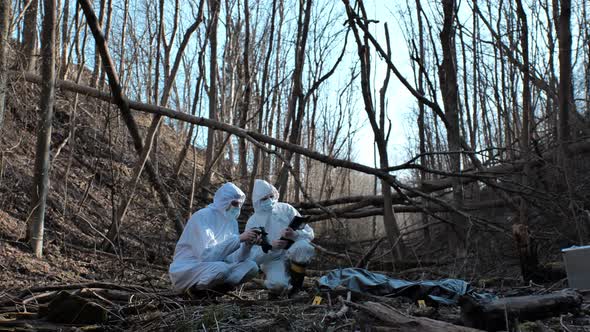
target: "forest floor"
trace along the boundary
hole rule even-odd
[[[103,237],[110,224],[113,205],[125,190],[136,157],[124,125],[113,106],[80,96],[77,103],[74,95],[58,91],[57,96],[51,149],[53,158],[50,179],[51,189],[47,202],[44,254],[43,259],[35,258],[25,240],[30,203],[29,195],[32,185],[35,144],[36,104],[39,91],[35,85],[13,80],[9,89],[8,108],[0,137],[0,331],[59,330],[167,331],[172,330],[277,330],[323,331],[352,330],[380,330],[419,331],[460,330],[463,320],[459,306],[420,307],[414,299],[398,298],[352,293],[339,289],[329,292],[320,292],[314,287],[318,277],[335,267],[345,267],[351,264],[335,263],[321,252],[313,266],[315,272],[306,279],[306,291],[291,299],[268,300],[259,278],[232,293],[203,299],[194,299],[172,292],[167,272],[176,239],[173,226],[159,205],[157,198],[146,179],[142,179],[121,230],[121,240],[115,253],[100,250]],[[192,182],[193,166],[201,173],[202,152],[192,150],[178,177],[174,175],[173,169],[184,138],[167,123],[162,129],[158,149],[159,173],[184,217],[207,203],[199,200],[189,209],[188,195]],[[474,271],[468,281],[476,289],[502,296],[538,295],[557,291],[566,287],[565,279],[541,285],[520,285],[512,261],[481,273]],[[556,312],[548,318],[524,325],[510,321],[510,329],[524,331],[590,331],[589,299],[586,293],[576,315]],[[415,280],[427,278],[440,279],[451,275],[449,267],[441,264],[390,275],[394,277]],[[47,310],[64,297],[77,299],[64,316]],[[136,114],[136,119],[143,134],[149,125],[150,117]],[[99,315],[88,317],[73,313],[86,306]],[[233,179],[226,174],[214,174],[213,185]],[[316,296],[322,297],[318,305]]]
[[[168,331],[172,330],[183,331],[210,330],[233,331],[270,330],[281,331],[350,331],[383,330],[416,331],[470,331],[460,326],[464,324],[460,306],[433,305],[421,306],[415,299],[355,293],[349,293],[341,287],[329,292],[319,290],[316,286],[318,276],[307,276],[305,291],[292,298],[269,300],[260,280],[256,279],[225,295],[212,293],[209,297],[196,299],[172,291],[165,266],[152,264],[138,259],[124,259],[112,254],[55,242],[47,244],[47,256],[39,260],[31,254],[27,245],[17,241],[1,240],[0,249],[0,331],[30,331],[34,330],[55,331]],[[510,321],[510,331],[590,331],[590,293],[583,292],[584,298],[576,315],[558,311],[534,322]],[[492,293],[501,297],[552,294],[566,287],[566,280],[561,280],[551,284],[518,286],[517,280],[501,278],[472,281],[473,286],[479,291]],[[59,306],[60,290],[81,296],[84,302]],[[78,308],[99,306],[98,312],[80,313]]]

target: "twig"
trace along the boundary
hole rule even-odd
[[[565,331],[570,332],[572,331],[565,325],[565,324],[563,320],[564,315],[560,315],[560,324]]]
[[[322,253],[327,255],[332,256],[349,261],[350,263],[351,261],[351,259],[349,255],[347,255],[330,251],[315,243],[311,242],[309,243],[316,249]]]
[[[346,301],[341,297],[343,296],[338,296],[338,301],[343,304],[342,305],[342,306],[338,312],[333,312],[328,313],[327,318],[333,320],[342,318],[348,311],[350,307],[345,303],[350,302],[351,298],[351,291],[348,291]]]
[[[357,263],[354,267],[362,268],[368,261],[370,257],[371,257],[383,240],[385,240],[385,237],[381,237],[381,238],[374,242],[374,243],[365,254]],[[397,244],[398,240],[397,242],[396,240],[396,246]],[[397,238],[401,238],[401,236]]]
[[[53,298],[57,293],[57,291],[50,291],[40,294],[31,296],[22,300],[22,304],[25,305],[33,301],[37,304],[39,304],[39,300],[40,301]]]

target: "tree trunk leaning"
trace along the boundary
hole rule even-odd
[[[107,75],[112,95],[112,100],[119,108],[125,123],[129,130],[136,151],[139,155],[143,149],[143,142],[136,123],[130,111],[129,103],[123,93],[116,71],[114,63],[109,53],[106,42],[98,24],[98,21],[89,0],[77,0],[83,10],[88,24],[93,34],[100,53],[105,71]],[[149,179],[159,195],[160,200],[165,207],[168,215],[174,222],[174,226],[178,236],[180,236],[184,228],[184,224],[181,216],[174,203],[165,188],[164,184],[161,179],[156,173],[149,159],[145,165]]]

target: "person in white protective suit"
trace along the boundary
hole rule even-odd
[[[175,289],[180,290],[200,291],[207,289],[226,291],[256,276],[259,270],[257,265],[254,261],[249,259],[251,248],[259,239],[258,235],[250,230],[239,234],[237,219],[246,196],[238,187],[231,183],[225,183],[215,193],[213,203],[193,214],[187,223],[176,246],[174,257],[169,269],[169,276]]]
[[[278,202],[278,193],[275,187],[263,180],[255,180],[253,191],[252,200],[255,213],[249,219],[246,226],[246,230],[263,227],[268,234],[268,241],[272,243],[273,248],[265,254],[259,245],[253,248],[250,257],[258,263],[265,274],[265,287],[274,295],[283,295],[290,289],[292,293],[300,289],[302,285],[306,266],[314,256],[314,248],[310,242],[314,237],[314,232],[308,224],[302,230],[292,230],[289,225],[294,216],[301,216],[296,209],[287,203]],[[280,239],[282,237],[290,239],[295,242],[286,250],[288,242]],[[299,281],[293,283],[293,288],[291,289],[290,280],[294,274]]]

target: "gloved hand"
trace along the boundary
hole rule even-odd
[[[252,230],[246,230],[242,233],[241,233],[239,237],[241,243],[242,242],[251,243],[255,241],[258,237],[258,235]]]
[[[298,233],[291,228],[289,227],[288,227],[282,231],[282,237],[286,238],[287,239],[296,240]]]

